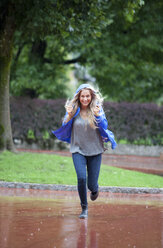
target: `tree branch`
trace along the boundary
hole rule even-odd
[[[14,59],[14,63],[17,63],[19,57],[24,46],[25,46],[26,42],[25,42],[19,46],[18,50]]]
[[[63,61],[63,64],[72,64],[83,61],[83,60],[82,56],[79,56],[79,57],[69,60]]]
[[[86,59],[81,56],[78,57],[73,59],[62,61],[61,64],[66,64],[64,65],[73,64],[79,62],[86,62]],[[51,63],[54,61],[52,59],[48,58],[43,58],[43,62],[46,63]]]

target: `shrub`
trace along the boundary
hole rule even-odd
[[[41,139],[45,139],[49,138],[48,134],[49,134],[51,138],[51,130],[53,129],[57,129],[61,124],[63,115],[65,114],[64,105],[65,100],[64,99],[54,100],[48,100],[34,99],[23,97],[11,97],[11,121],[12,125],[13,137],[17,137],[19,138],[26,139],[31,138],[36,140]]]
[[[128,103],[124,102],[120,103],[105,102],[104,107],[110,130],[114,132],[117,141],[127,141],[134,144],[157,145],[163,145],[163,126],[162,122],[163,118],[163,107],[160,107],[155,104],[151,103],[140,104],[138,103]],[[44,140],[44,143],[48,144],[48,139],[55,137],[51,134],[51,130],[55,130],[61,126],[62,120],[65,113],[64,105],[66,100],[62,99],[52,100],[47,100],[33,99],[21,97],[11,97],[11,121],[12,125],[13,137],[28,140],[29,138],[36,141],[36,142],[40,142],[40,140]]]
[[[138,103],[128,103],[124,102],[120,103],[115,103],[105,102],[104,105],[105,112],[109,123],[109,127],[115,134],[117,140],[121,140],[125,139],[132,143],[142,144],[144,140],[144,145],[155,145],[159,144],[159,145],[163,144],[161,137],[163,137],[163,107],[160,107],[155,104],[151,103],[146,103],[142,104]]]

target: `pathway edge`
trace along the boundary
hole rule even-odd
[[[14,182],[10,182],[0,181],[0,188],[14,188],[19,189],[17,188],[30,189],[46,190],[65,191],[77,191],[77,186],[73,185],[66,185],[48,184],[42,184],[32,183]],[[163,194],[163,188],[155,188],[137,187],[126,187],[108,186],[100,186],[99,188],[100,192],[120,193],[137,194]]]

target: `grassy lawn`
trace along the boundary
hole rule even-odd
[[[8,152],[0,153],[0,181],[19,182],[43,183],[50,184],[63,184],[76,185],[77,182],[75,170],[72,161],[71,157],[62,157],[57,155],[47,154],[25,153],[21,153],[15,154]],[[99,183],[100,186],[114,186],[137,187],[152,187],[159,188],[163,187],[163,177],[159,176],[136,172],[108,166],[109,165],[102,165],[100,174]]]

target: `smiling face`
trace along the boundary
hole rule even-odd
[[[80,94],[79,100],[81,105],[81,108],[87,108],[88,106],[91,102],[92,98],[91,93],[89,89],[83,89]]]

